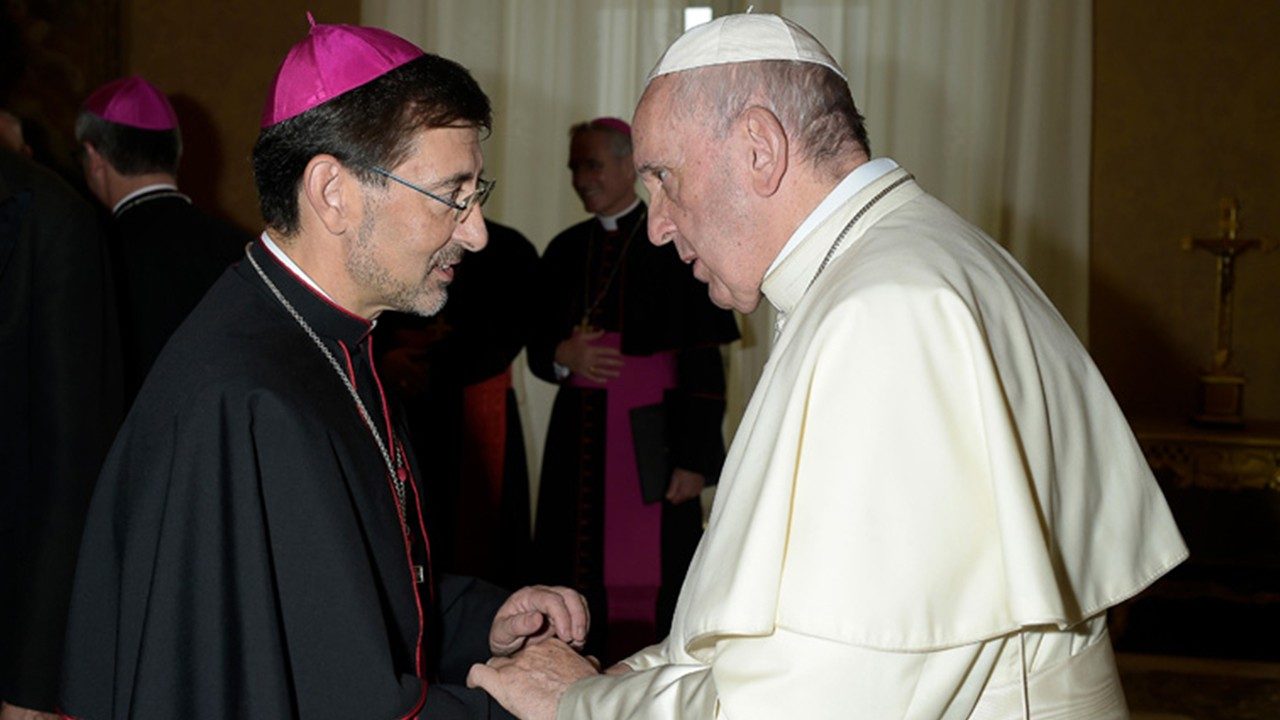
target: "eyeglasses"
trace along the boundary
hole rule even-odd
[[[476,191],[457,202],[431,192],[380,167],[370,166],[370,170],[420,193],[453,209],[455,222],[460,224],[466,221],[472,209],[477,206],[483,206],[487,201],[497,181],[478,177]]]

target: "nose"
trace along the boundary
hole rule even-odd
[[[483,214],[483,208],[477,204],[468,214],[464,221],[456,225],[453,233],[452,240],[458,243],[471,252],[477,252],[483,249],[487,244],[488,238],[487,229],[484,223]]]
[[[648,231],[650,242],[656,246],[661,246],[671,242],[677,231],[676,225],[665,211],[666,204],[656,193],[651,202],[648,219]]]

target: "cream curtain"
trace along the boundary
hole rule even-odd
[[[848,75],[856,103],[866,116],[874,154],[891,156],[916,175],[923,187],[1006,246],[1038,281],[1080,338],[1087,338],[1089,205],[1092,63],[1092,4],[1087,2],[1023,2],[1016,0],[861,0],[846,2],[783,0],[781,12],[811,30],[835,55]]]
[[[856,103],[867,117],[874,154],[891,156],[915,174],[923,186],[1008,247],[1038,280],[1080,337],[1087,337],[1088,213],[1091,106],[1091,3],[1005,0],[769,0],[754,3],[756,11],[779,12],[806,26],[832,51],[848,74]],[[559,230],[586,217],[569,184],[567,129],[572,123],[599,115],[616,115],[629,120],[646,75],[668,44],[682,32],[684,7],[710,4],[717,13],[746,10],[747,2],[727,0],[363,0],[363,21],[398,33],[469,68],[494,102],[495,128],[485,147],[487,168],[500,184],[485,214],[520,229],[541,250]],[[767,355],[773,321],[769,311],[739,319],[745,339],[727,352],[730,409],[725,432],[731,437]],[[522,365],[516,382],[522,405],[531,476],[536,483],[553,388],[527,374]]]

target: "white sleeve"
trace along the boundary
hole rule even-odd
[[[621,662],[634,670],[645,670],[662,665],[670,664],[670,660],[666,650],[666,639],[663,642],[644,648]]]
[[[803,718],[813,720],[855,718],[899,718],[913,720],[967,717],[999,654],[1003,641],[962,646],[938,652],[883,652],[800,634],[779,628],[770,636],[729,640],[718,644],[713,674],[720,701],[720,717],[735,720],[774,718]]]
[[[937,652],[897,653],[876,651],[778,629],[771,636],[728,638],[717,643],[713,665],[671,664],[618,676],[599,676],[573,684],[559,706],[558,720],[617,718],[627,720],[740,720],[802,718],[806,720],[843,719],[852,717],[920,719],[966,718],[998,656],[1002,642],[968,645]]]
[[[677,720],[709,720],[716,716],[717,698],[709,666],[692,663],[663,665],[645,670],[638,670],[619,676],[600,675],[576,682],[567,690],[558,707],[557,720],[583,719],[616,720],[664,719]]]

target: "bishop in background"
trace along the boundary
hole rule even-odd
[[[183,144],[177,116],[165,94],[144,78],[133,76],[114,80],[97,89],[86,99],[75,124],[86,182],[95,197],[112,213],[109,239],[117,289],[124,367],[126,410],[166,341],[223,271],[241,256],[252,236],[200,210],[178,189],[177,179]]]

